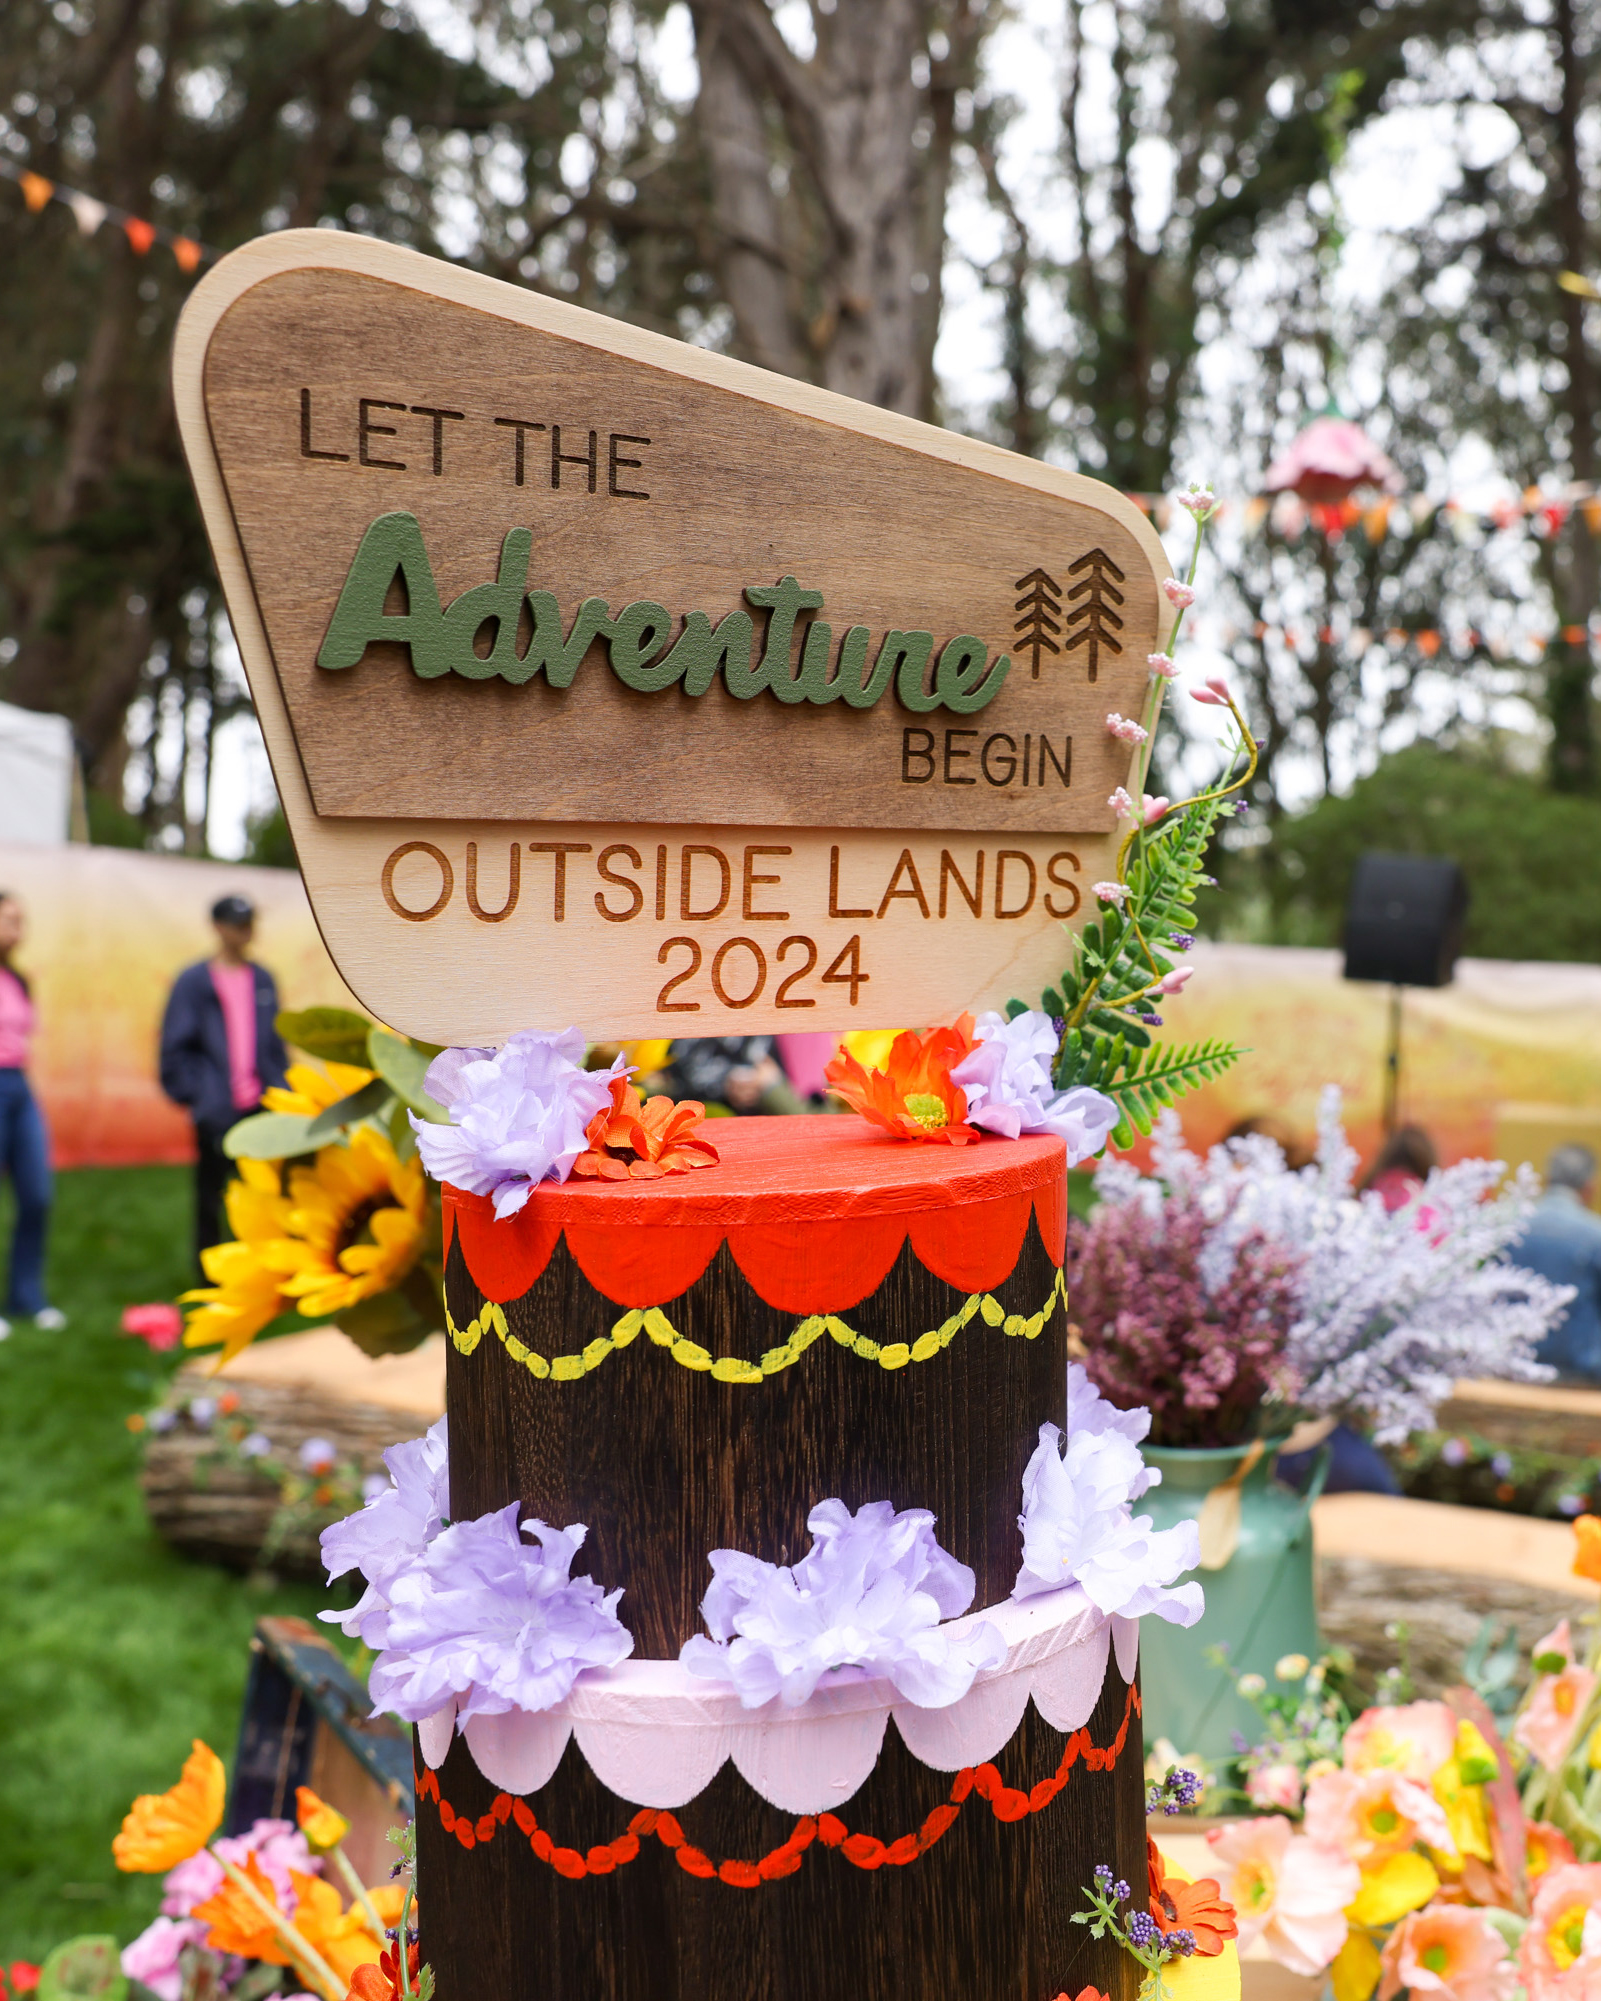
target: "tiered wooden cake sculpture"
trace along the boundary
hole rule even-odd
[[[234,252],[195,287],[174,351],[178,419],[278,787],[323,937],[356,995],[389,1026],[435,1045],[501,1045],[519,1031],[712,1036],[933,1024],[1044,992],[1118,861],[1113,789],[1129,777],[1129,717],[1144,712],[1167,560],[1148,520],[1107,487],[395,247],[325,230],[285,232]],[[1065,1144],[1055,1136],[901,1145],[851,1116],[720,1121],[716,1168],[647,1182],[540,1184],[514,1218],[446,1188],[451,1521],[517,1505],[528,1520],[588,1526],[578,1567],[620,1600],[633,1655],[568,1678],[556,1703],[467,1718],[419,1706],[421,1944],[444,2001],[1047,2001],[1088,1984],[1133,2001],[1132,1963],[1070,1921],[1097,1863],[1140,1885],[1145,1871],[1134,1621],[1097,1611],[1060,1557],[1037,1596],[1017,1598],[1023,1475],[1046,1421],[1066,1426]],[[928,1510],[917,1557],[941,1579],[937,1648],[966,1647],[967,1681],[919,1704],[906,1677],[824,1662],[802,1698],[761,1701],[679,1656],[700,1631],[714,1551],[793,1566],[865,1507]]]
[[[1068,1327],[1060,1276],[1067,1210],[1063,1144],[1051,1136],[963,1148],[897,1146],[853,1117],[720,1123],[720,1168],[675,1180],[541,1188],[518,1218],[496,1222],[487,1200],[447,1192],[452,1514],[465,1519],[517,1500],[547,1522],[588,1524],[583,1566],[608,1587],[620,1583],[635,1656],[545,1715],[424,1726],[420,1837],[424,1948],[445,1995],[820,2001],[959,1995],[966,2001],[1043,2001],[1088,1983],[1128,2001],[1132,1964],[1070,1921],[1097,1862],[1143,1882],[1142,1754],[1134,1660],[1079,1593],[1014,1603],[1022,1475],[1043,1420],[1063,1421]],[[712,1548],[793,1563],[806,1549],[809,1510],[832,1497],[932,1510],[940,1542],[976,1573],[974,1610],[1000,1629],[1007,1658],[948,1709],[917,1709],[886,1682],[847,1676],[797,1709],[743,1710],[733,1691],[690,1678],[676,1657],[700,1624]]]

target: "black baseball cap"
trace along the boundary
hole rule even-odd
[[[218,900],[211,908],[210,914],[213,924],[242,925],[253,923],[256,915],[255,906],[245,897],[238,894],[229,894]]]

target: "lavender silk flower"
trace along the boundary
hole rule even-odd
[[[318,1617],[377,1650],[388,1645],[389,1587],[395,1577],[439,1535],[449,1516],[449,1483],[447,1418],[440,1418],[422,1438],[393,1446],[382,1455],[395,1484],[379,1492],[364,1508],[323,1530],[319,1542],[330,1582],[353,1569],[360,1571],[368,1586],[359,1602],[347,1612],[323,1611]]]
[[[943,1708],[965,1696],[979,1670],[1001,1666],[1006,1650],[997,1630],[985,1621],[956,1634],[940,1625],[968,1609],[975,1591],[974,1573],[936,1544],[933,1514],[917,1508],[898,1513],[888,1501],[868,1504],[854,1514],[837,1498],[815,1506],[807,1521],[814,1545],[794,1567],[777,1566],[736,1551],[718,1550],[709,1555],[715,1579],[701,1608],[712,1638],[697,1636],[687,1641],[679,1657],[692,1675],[732,1684],[745,1708],[758,1708],[778,1697],[786,1708],[810,1699],[824,1677],[840,1669],[887,1679],[916,1707]]]
[[[1038,1445],[1025,1471],[1021,1517],[1025,1555],[1012,1595],[1020,1600],[1077,1583],[1100,1612],[1134,1618],[1151,1613],[1184,1627],[1195,1623],[1204,1608],[1202,1588],[1194,1582],[1174,1587],[1176,1579],[1199,1562],[1198,1526],[1190,1521],[1159,1533],[1148,1517],[1133,1517],[1130,1504],[1160,1477],[1144,1464],[1137,1445],[1151,1425],[1148,1411],[1120,1411],[1100,1397],[1076,1363],[1069,1371],[1069,1433],[1065,1453],[1061,1450],[1062,1434],[1054,1424],[1041,1425]]]
[[[586,1072],[582,1067],[586,1041],[577,1029],[558,1034],[523,1032],[513,1035],[501,1049],[449,1049],[436,1058],[425,1075],[426,1090],[449,1112],[449,1125],[429,1123],[409,1114],[424,1167],[438,1181],[493,1199],[497,1220],[521,1211],[534,1187],[547,1178],[563,1183],[586,1146],[585,1127],[610,1100],[611,1079],[631,1071],[621,1055],[608,1071]]]
[[[1030,1010],[1008,1021],[997,1012],[980,1015],[975,1027],[978,1044],[952,1071],[952,1080],[968,1096],[967,1122],[1013,1140],[1025,1133],[1051,1132],[1065,1140],[1069,1167],[1100,1152],[1120,1115],[1109,1097],[1085,1086],[1054,1094],[1050,1071],[1060,1040],[1051,1016]]]
[[[518,1534],[519,1503],[443,1530],[389,1585],[388,1644],[373,1665],[369,1685],[377,1713],[388,1711],[418,1723],[456,1697],[458,1727],[473,1716],[542,1711],[564,1700],[585,1668],[611,1668],[633,1652],[633,1639],[615,1615],[621,1589],[606,1594],[593,1580],[568,1574],[587,1531],[581,1524],[557,1531],[538,1519],[522,1525],[540,1541],[536,1550]]]

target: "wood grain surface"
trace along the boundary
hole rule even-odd
[[[174,393],[182,436],[278,786],[322,937],[354,994],[391,1027],[440,1043],[498,1043],[517,1029],[583,1025],[592,1037],[893,1027],[1035,998],[1063,965],[1062,924],[1077,928],[1094,906],[1083,886],[1111,874],[1109,791],[1128,771],[1104,716],[1138,708],[1165,554],[1145,517],[1101,484],[391,246],[335,231],[285,231],[232,252],[191,293],[174,346]],[[491,578],[508,527],[532,533],[531,584],[549,577],[567,616],[585,590],[618,605],[643,590],[679,615],[737,605],[742,588],[813,562],[837,640],[847,622],[977,635],[1014,653],[1001,696],[975,716],[906,713],[890,693],[871,711],[707,694],[643,696],[621,686],[597,645],[567,692],[449,676],[421,683],[392,644],[335,673],[313,662],[360,531],[382,511],[410,511],[425,528],[446,594]],[[597,431],[597,482],[564,464],[559,489],[534,479],[554,432],[524,431],[524,486],[515,486],[515,432],[493,422],[502,389],[537,398],[580,388],[706,414],[703,428],[658,429],[670,472],[645,503],[609,492],[612,421],[596,402],[564,425],[563,449]],[[1043,567],[1061,604],[1059,645],[1085,631],[1072,570],[1089,531],[1122,574],[1121,655],[1101,646],[1093,685],[1086,647],[1027,659],[1015,644],[1021,582]],[[337,410],[326,395],[370,366],[386,377]],[[785,893],[763,900],[770,867]]]
[[[1159,585],[1137,512],[1106,488],[1091,506],[683,375],[671,345],[655,365],[607,350],[608,321],[594,319],[587,340],[439,298],[385,276],[302,268],[256,283],[225,312],[205,355],[204,393],[211,434],[316,808],[322,815],[621,821],[635,817],[732,825],[1103,831],[1128,753],[1103,727],[1108,710],[1139,711],[1157,638]],[[451,674],[420,680],[403,646],[380,641],[342,672],[316,664],[341,588],[369,523],[398,510],[418,521],[442,602],[493,581],[507,532],[532,531],[532,560],[518,567],[519,587],[553,592],[568,627],[582,600],[659,602],[677,634],[687,613],[751,613],[759,649],[765,622],[741,593],[792,576],[825,601],[801,617],[782,667],[798,666],[808,623],[867,627],[872,658],[889,629],[930,631],[936,650],[965,633],[1014,661],[999,694],[976,714],[914,713],[887,693],[871,709],[737,697],[718,681],[702,696],[625,688],[594,641],[568,690]],[[1073,621],[1093,570],[1102,577],[1094,673]],[[1020,597],[1024,627],[1041,635],[1040,669],[1017,650]]]
[[[824,1338],[760,1385],[727,1385],[675,1363],[665,1351],[639,1339],[575,1383],[535,1379],[491,1334],[468,1357],[452,1350],[448,1364],[453,1518],[475,1517],[517,1499],[548,1523],[589,1525],[581,1566],[607,1587],[626,1586],[620,1613],[642,1657],[674,1657],[699,1624],[698,1605],[711,1580],[706,1552],[729,1546],[774,1562],[795,1562],[810,1544],[805,1519],[815,1502],[837,1495],[853,1508],[881,1498],[934,1511],[938,1540],[977,1574],[976,1607],[1007,1599],[1022,1557],[1018,1519],[1023,1471],[1043,1421],[1065,1424],[1066,1316],[1059,1308],[1033,1342],[988,1326],[977,1316],[931,1361],[889,1372]],[[769,1308],[745,1281],[724,1244],[700,1279],[667,1309],[675,1330],[719,1355],[758,1356],[789,1337],[799,1316]],[[616,1324],[621,1309],[590,1286],[562,1241],[533,1289],[504,1309],[512,1334],[539,1353],[575,1352]],[[879,1289],[845,1316],[855,1330],[883,1343],[915,1338],[944,1321],[966,1297],[921,1267],[907,1244]],[[1015,1272],[994,1294],[1009,1314],[1034,1315],[1047,1303],[1056,1274],[1031,1218]],[[483,1304],[455,1244],[447,1271],[447,1302],[458,1326],[466,1326]]]
[[[1135,2001],[1137,1968],[1124,1952],[1071,1922],[1096,1865],[1104,1861],[1141,1890],[1146,1880],[1141,1737],[1137,1719],[1113,1771],[1092,1774],[1080,1759],[1063,1791],[1041,1811],[1004,1825],[973,1797],[941,1840],[908,1866],[861,1870],[815,1841],[795,1874],[752,1890],[693,1878],[652,1838],[634,1862],[613,1874],[568,1881],[534,1856],[512,1822],[470,1853],[442,1829],[436,1805],[418,1802],[421,1945],[443,1995],[486,2001],[985,2001],[1051,2001],[1091,1984],[1114,2001]],[[687,1840],[714,1859],[758,1859],[789,1838],[797,1819],[767,1805],[729,1765],[678,1816]],[[952,1778],[917,1763],[890,1725],[875,1772],[839,1813],[849,1828],[889,1841],[916,1829],[950,1793]],[[624,1834],[635,1809],[604,1790],[571,1743],[554,1777],[529,1803],[554,1840],[581,1851]],[[1017,1733],[995,1761],[1007,1785],[1026,1789],[1056,1771],[1065,1741],[1029,1706]],[[458,1738],[438,1775],[442,1796],[476,1820],[496,1797]],[[1097,1746],[1112,1743],[1125,1711],[1126,1687],[1113,1661],[1089,1729]]]
[[[827,1496],[932,1508],[940,1542],[976,1570],[978,1607],[1007,1598],[1020,1560],[1020,1479],[1042,1420],[1065,1421],[1066,1319],[1059,1311],[1032,1343],[974,1320],[929,1363],[888,1372],[825,1340],[761,1385],[722,1385],[640,1340],[573,1384],[534,1379],[492,1335],[448,1361],[453,1516],[471,1516],[516,1500],[548,1521],[589,1525],[581,1565],[607,1586],[625,1585],[620,1612],[642,1657],[672,1657],[699,1624],[708,1550],[729,1545],[781,1563],[804,1553],[808,1509]],[[753,1891],[690,1878],[653,1839],[617,1874],[569,1882],[535,1857],[513,1823],[470,1853],[442,1830],[435,1805],[419,1808],[423,1941],[442,1991],[569,2001],[833,2001],[844,1992],[868,2001],[1048,2001],[1092,1983],[1119,2001],[1133,2001],[1132,1966],[1070,1921],[1098,1861],[1143,1884],[1142,1749],[1137,1719],[1115,1771],[1092,1774],[1080,1763],[1054,1803],[1010,1825],[971,1800],[946,1835],[911,1866],[864,1871],[815,1843],[797,1874]],[[670,1306],[673,1327],[718,1355],[758,1353],[788,1336],[795,1317],[766,1307],[722,1248],[701,1279]],[[619,1309],[591,1288],[561,1243],[535,1287],[505,1308],[513,1335],[537,1350],[575,1349],[613,1325]],[[796,1819],[767,1806],[729,1766],[678,1816],[688,1841],[714,1858],[758,1859],[788,1838]],[[849,1828],[890,1840],[920,1827],[952,1782],[910,1758],[892,1727],[873,1777],[839,1812]],[[635,1810],[603,1789],[571,1746],[550,1783],[529,1800],[542,1828],[580,1852],[625,1833]],[[848,1314],[851,1326],[879,1341],[910,1340],[941,1321],[963,1297],[920,1266],[907,1245],[879,1289]],[[998,1763],[1007,1784],[1027,1789],[1057,1769],[1065,1742],[1031,1708]],[[1056,1275],[1032,1220],[1014,1273],[995,1293],[1008,1312],[1037,1312]],[[459,1743],[438,1775],[446,1800],[476,1820],[495,1798]],[[459,1326],[483,1306],[456,1245],[447,1272],[447,1301]],[[1124,1715],[1126,1688],[1111,1662],[1091,1738],[1109,1745]]]

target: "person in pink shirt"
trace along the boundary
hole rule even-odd
[[[255,909],[246,898],[237,894],[223,897],[210,910],[218,939],[217,954],[180,972],[169,997],[161,1031],[160,1072],[163,1090],[192,1114],[196,1137],[196,1254],[222,1239],[222,1197],[233,1167],[221,1145],[230,1126],[259,1108],[264,1089],[284,1084],[287,1055],[275,1024],[279,1002],[272,975],[248,957],[254,935]]]
[[[16,1212],[0,1338],[10,1334],[12,1318],[30,1318],[45,1331],[57,1331],[66,1325],[65,1314],[49,1304],[44,1279],[46,1239],[52,1192],[48,1137],[43,1117],[28,1082],[25,1070],[36,1018],[28,982],[12,961],[24,933],[24,909],[15,894],[0,890],[0,1170],[11,1180]]]

